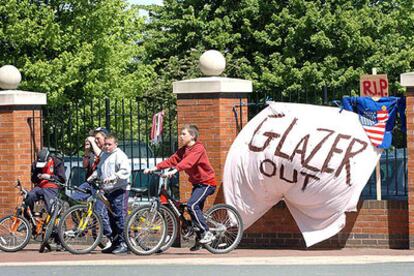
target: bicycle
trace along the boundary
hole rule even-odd
[[[216,204],[204,213],[205,218],[210,231],[214,234],[215,238],[211,243],[202,245],[210,252],[216,254],[222,254],[227,253],[233,250],[237,247],[241,240],[243,232],[243,226],[241,217],[235,208],[226,204]],[[159,195],[163,203],[158,206],[159,199],[151,199],[149,206],[143,206],[138,208],[133,212],[153,212],[157,207],[162,214],[167,224],[167,235],[160,249],[163,252],[169,249],[174,242],[178,234],[178,222],[181,221],[181,233],[185,239],[189,239],[197,233],[200,229],[193,225],[192,221],[187,219],[184,214],[188,212],[186,203],[181,203],[173,199],[167,190],[169,179],[163,175],[162,171],[157,171],[152,173],[161,177],[162,181]]]
[[[48,242],[53,232],[54,227],[62,210],[63,206],[61,192],[52,204],[50,214],[44,209],[37,213],[33,214],[26,202],[27,197],[29,192],[22,186],[20,180],[17,180],[16,188],[18,189],[22,197],[22,202],[16,209],[15,214],[4,217],[0,221],[0,250],[7,252],[16,252],[26,247],[32,237],[37,241],[41,236],[41,245],[39,251],[43,253],[46,247],[51,250],[50,246]],[[46,218],[43,218],[45,213],[47,212]]]
[[[95,212],[95,205],[97,200],[101,200],[106,206],[109,212],[113,213],[108,200],[105,196],[103,191],[99,187],[102,182],[98,180],[96,180],[90,183],[97,191],[93,193],[91,189],[85,190],[78,187],[67,187],[70,189],[74,189],[80,192],[90,195],[85,204],[80,204],[73,206],[66,211],[62,216],[58,226],[58,234],[63,247],[72,254],[85,254],[89,253],[97,247],[101,241],[103,234],[103,223],[100,215]]]
[[[51,251],[51,248],[49,244],[49,239],[51,238],[54,231],[59,223],[59,219],[63,211],[64,204],[63,203],[62,197],[64,197],[63,193],[59,191],[57,196],[53,201],[51,207],[51,211],[46,218],[45,223],[43,223],[47,226],[45,228],[44,235],[39,251],[41,253],[43,253],[47,247],[49,251]],[[64,184],[56,180],[52,180],[54,182],[60,186],[64,186]],[[57,240],[58,243],[61,240]],[[58,238],[58,236],[55,237]]]
[[[129,249],[134,253],[138,255],[149,255],[158,252],[166,239],[167,233],[167,224],[162,214],[158,210],[160,206],[158,200],[152,200],[149,208],[144,209],[141,207],[137,207],[137,198],[147,191],[147,189],[131,188],[131,192],[135,193],[134,200],[132,206],[132,210],[126,219],[125,230],[124,234],[126,243]]]

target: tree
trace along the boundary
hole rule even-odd
[[[213,1],[191,0],[165,0],[163,6],[148,6],[150,16],[144,37],[147,64],[155,61],[156,73],[166,82],[200,75],[197,68],[197,63],[191,60],[207,49],[216,49],[224,53],[228,64],[224,75],[249,79],[253,81],[255,91],[263,97],[267,95],[284,98],[296,93],[304,96],[307,90],[319,91],[325,86],[335,89],[345,89],[344,94],[357,94],[360,74],[370,73],[372,67],[378,67],[380,72],[388,73],[392,91],[401,91],[399,84],[399,74],[414,69],[414,42],[412,38],[414,34],[414,10],[412,1],[396,0],[375,1],[371,0],[295,0],[273,1],[247,0],[236,1],[228,0]],[[187,64],[179,70],[170,64]]]
[[[154,73],[150,65],[145,65],[140,62],[143,49],[137,42],[142,40],[143,20],[138,14],[137,9],[128,7],[124,0],[3,0],[0,9],[0,64],[13,64],[21,70],[23,79],[20,89],[44,92],[48,94],[49,103],[54,104],[105,96],[112,98],[141,94],[151,83]]]

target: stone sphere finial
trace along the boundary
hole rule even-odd
[[[208,50],[202,54],[199,60],[199,66],[202,73],[208,76],[218,76],[224,71],[226,63],[224,56],[218,51],[216,50]]]
[[[5,90],[10,89],[16,89],[20,83],[21,81],[21,74],[19,71],[15,66],[11,65],[5,65],[0,68],[0,88]]]

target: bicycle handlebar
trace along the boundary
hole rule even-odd
[[[17,182],[15,187],[17,187],[22,195],[27,195],[28,193],[26,189],[22,186],[20,179],[17,179]]]
[[[160,176],[162,178],[167,178],[167,177],[164,172],[163,170],[157,170],[149,173],[152,174]],[[174,178],[177,176],[172,176],[172,178]]]

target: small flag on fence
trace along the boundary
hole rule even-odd
[[[389,117],[387,109],[384,105],[381,110],[374,112],[364,112],[363,114],[359,114],[359,118],[361,123],[371,142],[376,147],[382,144],[384,137],[386,127],[386,123]]]

